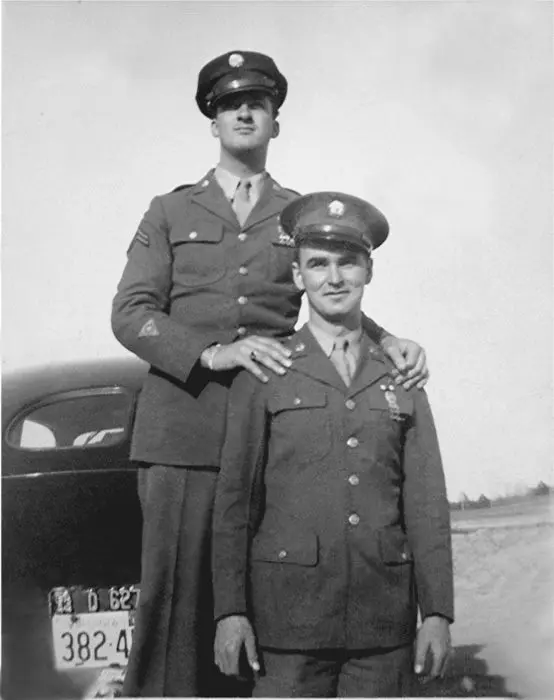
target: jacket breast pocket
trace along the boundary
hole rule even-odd
[[[272,397],[268,402],[268,408],[271,418],[270,460],[274,463],[284,463],[292,465],[311,463],[324,457],[331,451],[332,443],[331,426],[328,413],[327,396],[324,390],[319,387],[304,387],[300,385],[296,390],[289,386],[286,391]]]
[[[282,531],[260,532],[253,542],[251,556],[253,562],[260,562],[311,567],[316,566],[318,562],[318,540],[314,532],[296,530],[292,532]]]
[[[173,229],[170,233],[170,241],[173,253],[174,276],[176,281],[183,286],[195,287],[213,283],[225,276],[227,268],[223,242],[224,232],[223,225],[218,222],[193,222],[189,225]]]

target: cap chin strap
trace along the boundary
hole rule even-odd
[[[356,252],[363,252],[370,257],[372,252],[372,246],[368,243],[360,241],[358,236],[354,237],[350,234],[343,232],[301,231],[297,231],[293,234],[297,245],[309,245],[311,243],[329,248],[344,248]]]

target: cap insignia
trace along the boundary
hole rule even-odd
[[[345,208],[344,203],[339,200],[334,200],[328,204],[328,211],[331,216],[340,217],[344,214]]]
[[[242,55],[237,53],[234,53],[229,56],[228,62],[230,66],[234,68],[238,68],[242,66],[244,63],[244,59]]]

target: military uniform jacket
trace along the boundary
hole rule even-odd
[[[212,372],[202,367],[199,358],[204,349],[215,343],[227,344],[251,334],[285,336],[293,332],[302,298],[292,281],[291,265],[294,255],[293,241],[279,229],[278,215],[287,203],[298,196],[295,191],[284,189],[268,176],[259,199],[242,227],[211,170],[199,183],[155,198],[144,216],[128,251],[128,259],[112,307],[112,328],[119,341],[128,349],[151,365],[139,399],[131,453],[133,459],[151,463],[194,466],[218,466],[225,425],[227,393],[235,372]],[[378,336],[383,330],[367,318],[365,324]]]
[[[150,364],[151,368],[139,398],[132,448],[132,458],[146,462],[181,465],[217,465],[224,432],[227,391],[234,375],[230,372],[211,372],[201,367],[199,359],[204,348],[216,343],[230,343],[247,334],[284,335],[292,333],[300,305],[300,294],[293,284],[291,274],[293,243],[278,230],[278,216],[283,207],[298,195],[280,186],[268,176],[260,197],[242,228],[211,170],[204,179],[194,185],[154,198],[128,251],[128,260],[113,303],[112,324],[115,335],[123,345]]]
[[[432,415],[424,392],[393,387],[390,364],[365,335],[362,341],[359,365],[351,386],[347,387],[306,326],[292,337],[293,365],[284,377],[273,377],[264,385],[246,373],[239,375],[230,393],[227,430],[218,484],[214,516],[213,563],[216,619],[233,614],[246,614],[252,619],[260,645],[283,649],[342,648],[355,649],[393,646],[410,642],[415,634],[418,606],[423,618],[434,613],[453,619],[453,586],[449,511],[440,454]]]

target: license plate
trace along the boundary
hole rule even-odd
[[[49,594],[49,606],[51,618],[55,667],[60,670],[80,668],[101,668],[113,665],[126,666],[132,641],[135,612],[140,590],[135,586],[122,586],[105,589],[78,587],[53,589]]]

